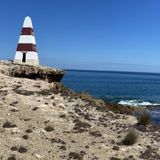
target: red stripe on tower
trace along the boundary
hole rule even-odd
[[[23,43],[25,44],[18,44],[17,49],[17,51],[25,51],[23,52],[27,51],[30,51],[37,52],[36,47],[36,45],[32,44],[27,44]]]
[[[34,33],[32,28],[22,28],[21,33],[21,35],[33,35],[34,37]]]

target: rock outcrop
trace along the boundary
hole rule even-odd
[[[0,66],[1,64],[0,71],[0,72],[8,76],[24,78],[35,79],[39,79],[44,80],[50,83],[53,82],[60,82],[64,74],[64,70],[53,68],[48,67],[39,65],[37,66],[22,64],[20,64],[8,61],[0,61]]]

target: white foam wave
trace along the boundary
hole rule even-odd
[[[155,106],[160,105],[160,104],[154,103],[149,102],[145,101],[131,100],[122,100],[118,102],[118,104],[130,106]]]
[[[156,114],[160,115],[160,110],[156,108],[156,109],[150,111],[151,114],[154,115],[158,115]]]

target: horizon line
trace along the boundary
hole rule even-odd
[[[70,71],[75,71],[90,72],[108,72],[123,73],[134,73],[138,74],[136,73],[141,74],[160,74],[160,72],[152,72],[138,71],[125,71],[111,70],[102,70],[96,69],[98,70],[90,69],[73,69],[67,68],[69,69],[66,68],[62,68],[67,71],[67,70]]]

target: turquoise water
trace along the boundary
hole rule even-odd
[[[99,71],[90,71],[72,70],[68,70],[62,81],[65,85],[74,90],[79,92],[81,91],[85,91],[96,97],[104,99],[104,100],[125,105],[142,106],[148,105],[153,106],[153,105],[158,106],[157,109],[152,110],[152,116],[156,118],[160,116],[160,111],[159,107],[160,103],[160,74],[154,73],[141,73],[125,72],[121,72]]]

